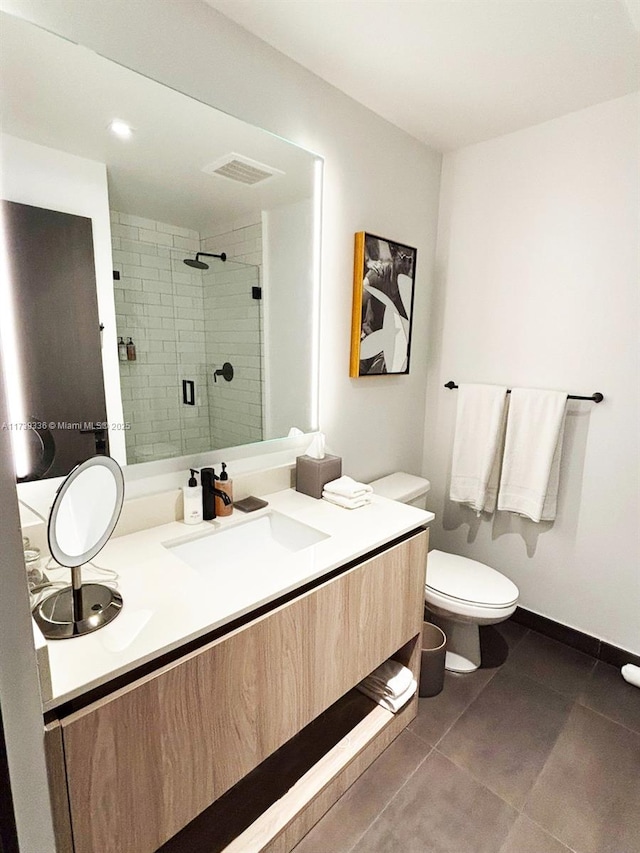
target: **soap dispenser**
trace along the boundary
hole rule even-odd
[[[200,473],[195,469],[190,469],[191,476],[188,481],[188,485],[183,488],[184,524],[197,524],[203,521],[202,487],[198,485],[195,474]]]
[[[215,496],[215,508],[216,516],[221,517],[232,515],[233,509],[233,483],[226,470],[226,463],[222,463],[222,472],[220,475],[217,486],[217,490],[226,494],[229,499],[229,503],[225,504],[224,499],[217,494]]]

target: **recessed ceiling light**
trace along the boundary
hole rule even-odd
[[[132,133],[132,129],[126,122],[119,120],[113,120],[109,125],[109,130],[116,135],[121,138],[126,139],[131,137]]]

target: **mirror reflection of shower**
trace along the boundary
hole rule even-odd
[[[113,261],[119,276],[114,282],[118,336],[136,344],[136,359],[119,361],[125,423],[130,425],[125,434],[128,463],[140,463],[262,441],[264,433],[264,322],[259,298],[262,260],[262,224],[258,215],[248,225],[221,227],[219,233],[207,237],[180,224],[142,220],[129,213],[112,211],[114,232]],[[215,371],[228,362],[234,365],[234,379],[229,382],[214,382]]]
[[[208,398],[212,448],[217,449],[231,445],[246,444],[263,440],[264,436],[265,377],[264,370],[264,317],[262,309],[261,265],[249,262],[254,259],[240,248],[239,257],[228,252],[226,264],[213,263],[210,272],[202,272],[206,320],[206,341]],[[225,363],[232,363],[234,368],[233,380],[227,382],[216,382],[215,370]],[[218,241],[214,248],[225,244]]]

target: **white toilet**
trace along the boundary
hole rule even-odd
[[[447,638],[446,669],[457,672],[471,672],[478,668],[481,662],[479,626],[495,624],[509,618],[516,609],[519,593],[517,586],[499,572],[478,561],[432,549],[428,556],[425,602],[428,609],[433,615],[432,621],[443,630]],[[375,480],[370,484],[376,494],[424,509],[431,482],[423,478],[400,472]]]

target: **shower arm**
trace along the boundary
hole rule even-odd
[[[227,255],[223,252],[219,254],[210,253],[206,252],[198,252],[196,255],[196,261],[202,256],[208,257],[217,258],[225,262],[227,259]]]

